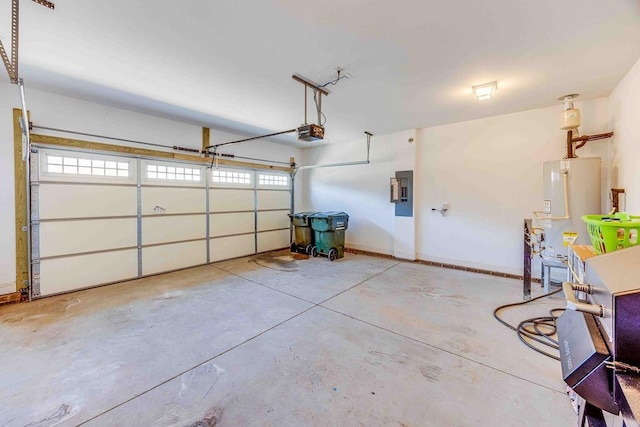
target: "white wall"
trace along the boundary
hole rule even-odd
[[[562,107],[558,106],[418,130],[416,139],[414,180],[415,196],[415,237],[417,258],[515,274],[522,274],[522,219],[532,217],[532,211],[542,209],[542,163],[547,160],[561,159],[565,153],[565,133],[559,129],[559,119]],[[304,208],[310,210],[344,210],[352,216],[346,242],[349,247],[387,254],[394,253],[394,207],[389,201],[389,178],[394,175],[394,165],[398,163],[396,157],[408,154],[396,145],[404,133],[373,137],[370,165],[328,169],[319,169],[308,172]],[[582,133],[590,134],[608,131],[608,100],[603,98],[575,104],[581,109],[583,120]],[[307,163],[323,163],[356,158],[355,152],[362,149],[364,142],[317,147],[305,153]],[[581,157],[603,157],[603,176],[609,177],[610,141],[591,142],[577,153]],[[447,217],[431,212],[431,208],[439,208],[444,201],[451,205]],[[603,209],[606,209],[606,193],[603,193]],[[603,181],[603,190],[609,184]]]
[[[611,126],[614,132],[614,150],[613,163],[614,177],[612,187],[626,188],[626,211],[640,216],[640,183],[637,178],[640,170],[640,59],[610,95],[610,106]]]
[[[542,166],[544,161],[560,159],[565,155],[565,133],[558,128],[561,107],[557,106],[420,130],[418,134],[418,180],[421,184],[418,250],[418,258],[516,274],[522,274],[522,231],[524,218],[532,218],[532,210],[542,210]],[[583,119],[582,134],[601,133],[608,130],[607,100],[605,98],[576,104],[581,110]],[[579,157],[601,157],[606,169],[608,162],[610,141],[590,143],[578,152]],[[451,204],[446,217],[429,211],[444,202]],[[603,176],[608,176],[608,170],[604,169]],[[603,194],[603,207],[607,197]]]
[[[372,164],[306,170],[300,171],[296,177],[297,193],[303,193],[303,204],[295,207],[297,211],[306,210],[327,211],[334,210],[347,212],[350,216],[349,227],[346,233],[346,245],[352,248],[386,254],[393,254],[394,238],[394,207],[389,201],[389,180],[394,174],[394,135],[386,135],[372,137],[370,159]],[[325,145],[304,151],[304,165],[311,165],[366,160],[366,138],[360,140],[345,144]],[[304,178],[305,185],[300,187],[297,180]]]
[[[26,101],[34,126],[45,126],[167,145],[176,145],[200,149],[202,141],[202,126],[179,122],[58,95],[36,90],[31,90],[26,86]],[[15,291],[15,217],[14,194],[12,109],[21,107],[18,86],[0,82],[0,294]],[[266,159],[288,162],[290,157],[302,158],[301,149],[259,140],[226,147],[221,152]],[[86,140],[136,146],[140,148],[157,148],[82,136],[66,135],[35,129],[35,133],[48,134]],[[211,137],[212,143],[224,142],[241,138],[241,136],[211,129]]]

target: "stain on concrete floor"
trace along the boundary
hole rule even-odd
[[[214,407],[214,408],[209,409],[203,418],[191,424],[190,427],[214,427],[218,425],[222,419],[223,411],[221,408]]]
[[[228,391],[221,392],[220,389],[228,385],[228,371],[213,363],[206,363],[183,374],[179,377],[179,381],[175,396],[171,401],[166,403],[170,408],[158,419],[151,424],[157,427],[164,426],[212,427],[217,425],[222,418],[223,410],[220,405],[228,396]],[[208,408],[203,412],[203,408]]]
[[[66,404],[62,404],[55,412],[45,419],[41,420],[37,422],[27,424],[25,427],[45,427],[52,426],[64,420],[71,412],[71,407]]]
[[[263,255],[253,258],[248,261],[256,264],[262,267],[285,272],[293,272],[298,271],[297,261],[292,254],[286,255],[275,255],[271,253]]]

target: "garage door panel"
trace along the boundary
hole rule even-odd
[[[210,189],[210,212],[217,212],[242,211],[254,211],[254,191],[250,190],[230,189],[226,190],[220,189]]]
[[[282,179],[251,169],[230,169],[232,175],[214,177],[201,164],[184,166],[184,180],[169,174],[163,175],[149,167],[170,166],[166,161],[134,158],[126,155],[118,156],[79,150],[77,154],[78,167],[72,166],[75,156],[65,154],[52,156],[46,173],[38,175],[42,180],[33,193],[34,217],[40,221],[35,230],[35,278],[40,275],[39,294],[44,296],[99,285],[132,279],[144,275],[156,274],[221,260],[251,255],[256,252],[256,241],[261,252],[289,246],[289,210],[291,193]],[[107,161],[128,164],[126,178],[106,176]],[[197,176],[190,168],[198,169],[200,178],[205,176],[211,186],[207,189],[204,181],[186,180]],[[93,164],[95,158],[98,164],[104,158],[105,174],[100,174],[101,169]],[[43,152],[56,153],[48,148],[42,148]],[[91,161],[91,167],[84,165],[80,162]],[[264,232],[256,234],[256,227]],[[137,167],[142,167],[141,173],[137,173]]]
[[[271,230],[281,228],[286,228],[288,229],[290,222],[288,215],[289,211],[284,210],[278,211],[258,212],[257,219],[258,231]]]
[[[205,189],[183,188],[151,187],[142,187],[142,214],[145,215],[157,213],[156,207],[160,208],[162,213],[170,214],[181,213],[193,213],[206,212]]]
[[[255,254],[255,249],[254,234],[248,235],[234,236],[212,239],[210,241],[210,258],[212,262]]]
[[[137,246],[137,222],[135,218],[118,218],[116,219],[84,220],[68,221],[44,222],[40,224],[40,256],[45,257],[122,248]]]
[[[257,210],[276,209],[289,209],[290,205],[290,191],[259,190],[257,196]]]
[[[137,189],[132,186],[108,186],[73,184],[41,184],[38,191],[39,195],[38,203],[40,219],[82,218],[97,217],[128,216],[137,215]]]
[[[172,242],[202,238],[206,238],[206,214],[199,215],[162,216],[154,217],[146,217],[142,219],[142,237],[143,245]]]
[[[255,217],[253,212],[248,212],[246,213],[218,213],[210,215],[210,233],[211,237],[226,236],[234,234],[251,233],[255,230]]]
[[[257,237],[258,247],[258,252],[262,252],[284,248],[290,246],[289,237],[289,230],[280,230],[276,231],[272,231],[268,232],[258,233]]]
[[[40,294],[44,296],[109,283],[135,278],[138,272],[137,261],[137,249],[126,250],[45,260],[40,261]]]
[[[155,246],[142,249],[142,257],[143,275],[154,274],[207,263],[206,254],[206,241],[204,241],[188,242]]]

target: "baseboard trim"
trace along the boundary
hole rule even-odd
[[[399,259],[392,255],[379,253],[370,251],[348,248],[345,247],[344,251],[349,253],[365,255],[373,256],[375,257],[389,259],[396,259],[400,260],[402,259]],[[403,261],[407,261],[408,260],[401,260]]]
[[[19,292],[13,292],[15,293],[3,294],[5,295],[0,295],[0,306],[2,305],[9,304],[18,303],[22,301],[22,294]]]
[[[488,275],[519,280],[524,280],[524,276],[520,275],[470,267],[447,263],[417,259],[414,261],[394,257],[393,255],[382,254],[374,252],[349,248],[345,248],[345,252],[373,256],[381,258],[398,260],[398,261],[418,263],[419,264],[439,267],[456,270]],[[532,278],[532,282],[540,283],[540,279]]]

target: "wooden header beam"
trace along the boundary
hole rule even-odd
[[[81,149],[100,150],[98,151],[112,152],[129,155],[136,155],[152,157],[168,160],[173,159],[193,162],[198,163],[211,164],[213,160],[209,157],[204,157],[193,155],[168,152],[156,150],[146,149],[80,140],[36,134],[31,134],[31,142],[35,144],[42,144],[75,148]],[[292,167],[270,165],[258,163],[247,162],[225,159],[218,159],[214,161],[220,165],[243,167],[254,169],[273,170],[291,173]]]

